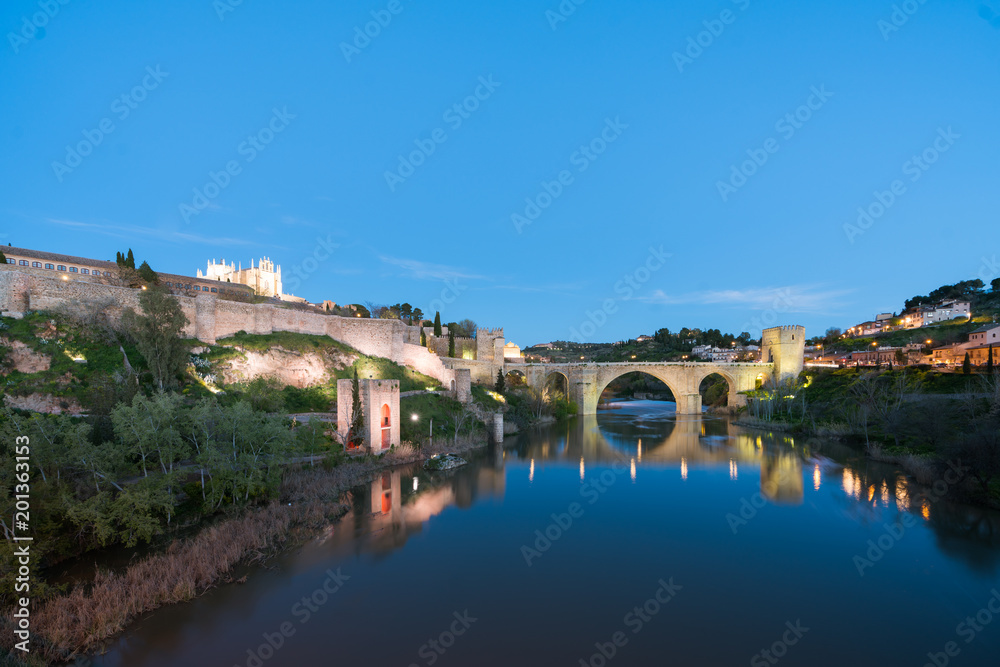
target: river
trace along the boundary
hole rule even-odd
[[[738,427],[724,417],[675,417],[670,403],[638,401],[616,404],[614,409],[510,437],[503,447],[477,454],[469,465],[449,473],[428,473],[417,467],[396,469],[353,491],[353,510],[310,543],[250,572],[246,584],[216,587],[195,600],[146,614],[93,661],[101,666],[153,666],[470,665],[837,665],[997,665],[1000,638],[1000,513],[949,503],[931,488],[918,487],[894,467],[869,462],[841,445]]]

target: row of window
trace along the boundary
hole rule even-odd
[[[101,276],[103,274],[98,270],[91,270],[87,268],[80,268],[72,266],[68,267],[65,265],[56,265],[52,263],[44,263],[37,261],[19,260],[8,258],[7,261],[10,264],[18,264],[22,266],[30,266],[34,268],[44,268],[50,270],[66,271],[70,273],[79,273],[89,275]],[[104,272],[104,275],[109,277],[112,275],[111,272]]]
[[[62,265],[55,265],[52,263],[45,263],[44,268],[47,269],[87,275],[102,276],[101,271],[84,268]],[[165,282],[166,287],[173,288],[216,293],[221,291],[214,287],[202,286],[188,284]],[[37,261],[19,260],[20,261],[8,257],[7,262],[10,264],[18,264],[22,266],[31,266],[35,268],[43,268],[43,264]],[[112,277],[112,272],[104,272],[103,276]],[[223,293],[231,291],[223,289]]]

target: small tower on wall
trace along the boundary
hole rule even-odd
[[[364,424],[362,435],[363,445],[374,453],[380,453],[400,443],[400,393],[399,380],[360,379],[359,387]],[[346,437],[352,420],[351,409],[353,402],[353,379],[342,379],[337,381],[337,428],[341,439],[346,442]]]
[[[797,325],[789,325],[764,329],[762,333],[761,356],[762,363],[774,363],[774,377],[779,381],[797,378],[804,366],[805,328]]]

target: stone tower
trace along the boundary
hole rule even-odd
[[[774,363],[774,376],[776,380],[783,381],[796,378],[803,369],[803,365],[805,341],[805,328],[797,325],[787,325],[764,329],[762,333],[761,356],[762,363]]]

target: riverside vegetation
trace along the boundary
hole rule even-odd
[[[510,413],[511,421],[524,427],[555,411],[570,414],[565,400],[516,390],[473,388],[474,404],[468,407],[436,391],[437,381],[385,359],[367,356],[327,337],[288,333],[259,336],[240,333],[209,347],[179,337],[186,322],[175,300],[153,284],[140,295],[141,312],[111,318],[107,313],[70,309],[49,313],[29,313],[23,319],[0,318],[0,388],[9,401],[0,396],[0,531],[0,558],[13,563],[12,527],[5,522],[13,515],[14,436],[29,435],[32,444],[31,525],[34,539],[31,583],[33,660],[46,664],[67,660],[121,631],[136,616],[162,605],[186,600],[231,577],[235,567],[258,562],[343,515],[351,487],[367,482],[376,470],[486,443],[485,417],[498,409]],[[383,456],[347,456],[335,433],[319,420],[298,421],[288,413],[329,411],[336,398],[336,380],[359,375],[399,380],[402,392],[421,392],[401,399],[403,414],[420,414],[420,421],[401,420],[402,444]],[[306,388],[287,385],[275,377],[254,377],[226,383],[227,364],[273,350],[321,359],[327,372],[324,381]],[[58,571],[87,553],[99,561],[108,548],[134,554],[128,566],[96,570],[92,579],[68,581]],[[40,395],[61,414],[42,414],[3,406]],[[34,664],[12,648],[11,616],[3,613],[3,650],[12,664]],[[0,608],[10,609],[14,595],[14,572],[0,572]],[[433,418],[433,441],[425,429]]]
[[[835,370],[805,370],[794,383],[770,384],[748,394],[748,404],[742,413],[742,423],[804,434],[838,438],[862,448],[871,458],[901,465],[921,483],[930,483],[938,479],[951,462],[959,461],[968,469],[962,483],[951,487],[950,492],[962,501],[1000,508],[1000,376],[996,373],[968,374],[948,373],[917,367],[900,369],[847,368]]]

